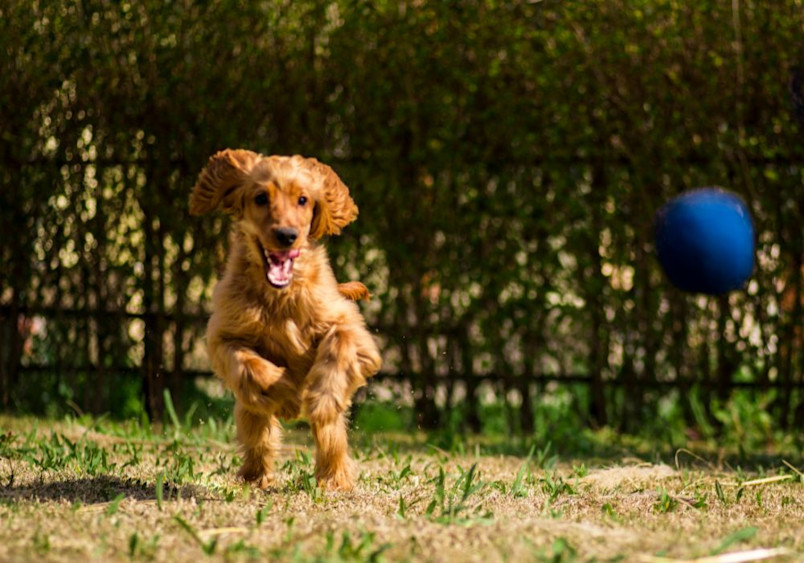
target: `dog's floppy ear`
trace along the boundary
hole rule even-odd
[[[200,215],[211,211],[220,205],[224,211],[230,213],[235,211],[237,199],[236,192],[243,184],[249,171],[259,159],[260,155],[251,151],[238,149],[227,149],[217,153],[210,158],[206,167],[202,170],[194,187],[190,199],[190,214],[195,215]]]
[[[332,168],[313,158],[305,158],[301,164],[313,177],[313,181],[318,184],[318,194],[316,198],[315,209],[311,226],[310,237],[318,239],[326,235],[336,235],[340,233],[341,229],[356,219],[358,215],[358,207],[349,194],[349,190]]]

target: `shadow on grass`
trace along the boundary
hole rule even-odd
[[[121,495],[128,500],[149,501],[157,500],[157,492],[155,484],[136,479],[102,475],[93,477],[74,478],[48,482],[35,482],[31,484],[16,486],[12,484],[0,489],[0,502],[36,501],[55,502],[63,501],[88,505],[104,503],[114,500]],[[206,489],[192,485],[177,486],[166,482],[163,486],[162,498],[166,500],[195,497],[209,497],[210,493]]]
[[[675,468],[700,468],[761,474],[768,471],[787,470],[785,462],[804,470],[804,458],[801,448],[790,444],[779,444],[775,447],[752,448],[721,444],[716,440],[692,440],[675,444],[640,436],[621,434],[609,429],[598,430],[578,429],[573,432],[559,431],[529,435],[469,434],[446,430],[429,432],[395,433],[355,433],[352,437],[355,449],[366,451],[378,450],[392,456],[425,453],[455,455],[507,456],[532,459],[538,466],[548,467],[557,463],[575,465],[597,466],[630,464],[642,462],[655,464],[662,463]]]

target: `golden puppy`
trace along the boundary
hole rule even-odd
[[[235,395],[235,418],[244,461],[239,475],[263,489],[273,484],[273,464],[281,441],[279,418],[290,419],[303,414],[310,422],[317,449],[315,474],[320,486],[332,490],[350,490],[354,483],[354,470],[348,454],[346,415],[354,392],[379,370],[382,361],[376,344],[352,299],[367,297],[368,293],[360,282],[338,285],[323,247],[317,242],[322,236],[337,234],[357,217],[358,209],[342,181],[331,168],[312,158],[275,156],[266,157],[247,150],[224,150],[214,155],[200,175],[190,198],[190,212],[196,216],[220,207],[232,216],[234,223],[225,273],[214,291],[213,312],[207,331],[207,342],[213,371]]]

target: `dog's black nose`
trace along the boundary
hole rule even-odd
[[[280,227],[275,229],[274,230],[274,234],[279,244],[283,246],[288,247],[292,245],[298,237],[298,233],[297,229],[290,227]]]

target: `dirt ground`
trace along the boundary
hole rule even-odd
[[[647,463],[626,453],[610,459],[563,459],[534,448],[529,455],[498,455],[480,444],[450,454],[413,436],[372,436],[353,440],[361,477],[353,493],[324,493],[314,486],[310,441],[302,431],[292,432],[279,467],[280,483],[274,491],[253,490],[235,481],[236,450],[223,438],[230,431],[153,434],[116,427],[94,428],[74,422],[38,423],[29,419],[0,418],[0,561],[149,560],[157,561],[232,560],[325,561],[674,561],[798,561],[804,553],[804,484],[794,465],[748,471],[722,464],[716,466],[695,454],[679,451],[678,463]]]

